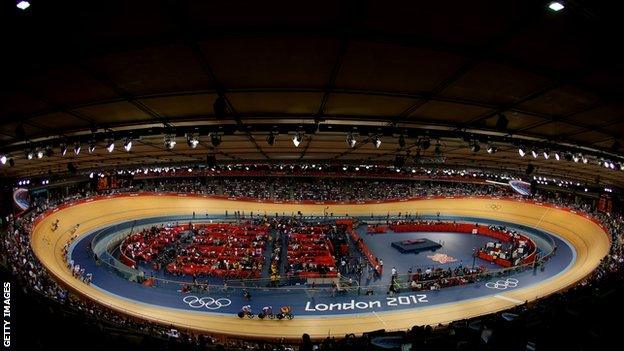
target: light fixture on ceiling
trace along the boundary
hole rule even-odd
[[[81,146],[80,142],[76,142],[74,145],[74,153],[75,155],[79,155],[79,154],[81,150]]]
[[[349,146],[350,147],[352,148],[356,145],[357,141],[353,136],[353,135],[350,131],[347,135],[346,141]]]
[[[435,156],[440,156],[442,152],[441,151],[441,146],[439,142],[440,141],[438,141],[435,146],[434,152]]]
[[[548,160],[550,157],[550,151],[547,149],[546,148],[543,152],[543,155],[546,160]]]
[[[372,141],[375,147],[376,148],[378,149],[381,145],[382,142],[381,139],[377,136],[376,135],[372,137]]]
[[[95,140],[91,140],[89,143],[88,147],[88,151],[90,154],[94,152],[96,147],[96,142]]]
[[[128,138],[125,139],[124,144],[123,146],[126,152],[130,152],[130,151],[132,147],[133,143],[132,139],[128,137]]]
[[[38,148],[36,151],[36,157],[39,159],[43,158],[44,154],[44,151]]]
[[[295,147],[299,147],[300,143],[301,145],[302,138],[302,134],[301,132],[297,132],[293,138],[292,141]]]
[[[523,147],[519,147],[518,150],[519,155],[522,157],[524,157],[526,154],[526,152]]]
[[[479,141],[476,140],[471,143],[471,148],[470,146],[471,151],[475,153],[479,151],[481,147]]]
[[[52,157],[54,153],[53,150],[53,148],[49,145],[47,146],[46,146],[45,150],[44,155],[48,157]]]
[[[269,146],[273,146],[275,143],[276,138],[272,131],[270,132],[268,136],[267,134],[266,141]]]
[[[531,153],[533,157],[533,158],[537,158],[538,156],[537,150],[533,149],[532,148]]]
[[[498,151],[498,147],[496,145],[489,143],[491,144],[488,144],[486,149],[487,153],[492,154],[496,153]]]
[[[583,164],[587,164],[589,161],[587,156],[583,155],[582,154],[581,159]]]
[[[579,154],[574,154],[572,157],[573,161],[576,163],[578,163],[581,159],[581,155]]]
[[[429,138],[424,138],[426,139],[421,140],[421,146],[422,150],[426,150],[431,146],[431,142]],[[438,143],[439,145],[439,142]]]
[[[115,147],[114,141],[115,140],[111,139],[107,141],[106,147],[107,151],[111,154]]]
[[[30,6],[30,2],[28,1],[22,0],[17,2],[16,7],[23,11],[29,8]]]
[[[199,142],[199,138],[192,134],[187,134],[187,144],[190,148],[194,149],[198,146]]]
[[[554,156],[557,161],[560,161],[561,157],[560,152],[556,151],[555,153],[554,151]]]
[[[553,1],[548,4],[548,7],[551,11],[558,12],[564,9],[565,7],[565,5],[560,1]]]
[[[60,152],[61,156],[65,156],[67,152],[67,145],[65,143],[61,143],[60,146]]]
[[[210,133],[211,141],[211,145],[212,143],[213,147],[217,147],[221,144],[222,140],[220,135],[218,133],[214,132],[215,133]]]
[[[164,140],[164,145],[167,150],[171,150],[175,147],[176,143],[175,136],[167,135]]]
[[[0,155],[0,163],[3,165],[5,165],[7,161],[7,157],[6,155],[2,155],[1,157]]]

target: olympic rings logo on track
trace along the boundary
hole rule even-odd
[[[492,289],[504,290],[509,288],[513,288],[517,287],[519,282],[518,279],[512,278],[508,278],[505,280],[498,280],[495,282],[489,282],[485,284],[486,287]]]
[[[211,297],[204,297],[200,298],[196,296],[190,295],[183,298],[182,301],[187,304],[192,308],[198,309],[201,308],[205,308],[211,310],[216,310],[222,307],[226,307],[232,304],[231,300],[224,298],[220,298],[216,299]]]
[[[490,207],[491,209],[496,211],[501,209],[502,206],[497,204],[491,204]]]

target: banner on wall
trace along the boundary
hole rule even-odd
[[[29,209],[31,204],[29,191],[27,189],[23,188],[16,188],[13,192],[13,200],[14,206],[17,210],[21,212],[25,211]]]
[[[488,180],[486,180],[486,183],[493,184],[495,184],[503,186],[508,186],[518,193],[525,196],[531,196],[533,193],[532,185],[529,183],[519,180],[511,180],[507,183]]]

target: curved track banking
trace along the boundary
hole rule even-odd
[[[362,204],[309,204],[245,201],[194,195],[142,193],[100,197],[64,206],[44,214],[37,219],[31,235],[31,245],[36,255],[47,269],[59,282],[78,293],[121,312],[160,323],[211,333],[253,338],[281,338],[299,339],[304,332],[315,338],[323,338],[329,334],[342,336],[351,333],[360,334],[364,332],[383,328],[388,330],[405,329],[414,325],[439,324],[495,312],[513,307],[520,301],[537,299],[569,287],[590,274],[608,252],[610,244],[609,237],[599,224],[585,216],[555,206],[519,200],[477,197],[455,197],[414,199],[395,202],[381,202]],[[235,317],[206,313],[197,313],[145,304],[117,297],[75,279],[66,267],[62,252],[63,247],[72,235],[69,231],[79,222],[80,227],[77,233],[79,237],[99,228],[123,221],[139,218],[168,215],[209,214],[223,214],[226,210],[230,212],[239,211],[273,214],[301,212],[305,215],[320,215],[331,212],[335,215],[381,215],[401,213],[437,214],[486,218],[524,225],[554,234],[568,241],[577,253],[576,260],[568,270],[552,278],[536,284],[491,296],[418,309],[342,316],[310,317],[272,323],[258,320],[241,320]],[[54,232],[50,231],[51,223],[60,218],[60,228]]]

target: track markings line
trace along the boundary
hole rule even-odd
[[[385,326],[383,327],[387,327],[387,324],[377,315],[375,311],[372,311],[372,314]]]
[[[536,225],[537,226],[539,226],[541,223],[543,219],[546,215],[549,211],[550,213],[550,208],[547,208],[546,210],[540,218]]]
[[[505,300],[518,304],[522,304],[525,302],[523,301],[513,298],[502,295],[494,295],[494,297]]]

